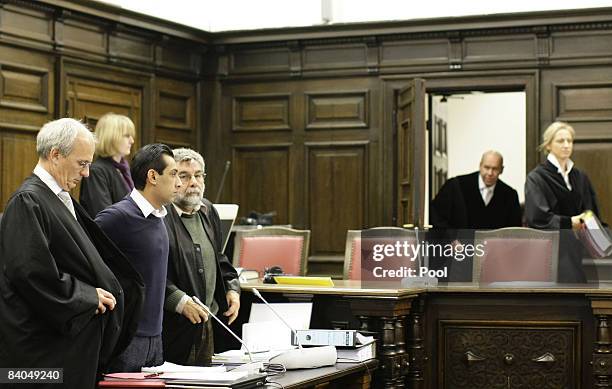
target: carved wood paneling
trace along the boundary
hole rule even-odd
[[[107,43],[106,34],[102,26],[96,24],[91,20],[81,20],[65,19],[62,32],[63,34],[63,44],[66,48],[98,54],[106,54],[107,48]]]
[[[531,35],[526,35],[522,36],[508,36],[486,37],[468,37],[463,40],[464,54],[464,62],[497,61],[506,61],[535,59],[536,49],[536,43],[535,36]]]
[[[309,46],[304,49],[303,58],[304,69],[321,68],[329,68],[352,67],[361,66],[365,67],[367,63],[367,48],[365,44],[345,44],[343,45]]]
[[[183,43],[173,41],[162,45],[158,45],[156,49],[156,63],[160,66],[176,70],[192,70],[190,71],[198,70],[200,65],[199,55],[194,50]]]
[[[289,222],[293,178],[291,174],[291,157],[289,145],[243,145],[234,147],[232,153],[232,202],[240,205],[239,215],[244,216],[251,211],[265,212],[276,211],[278,215],[274,216],[274,224],[285,224]]]
[[[583,171],[587,172],[598,198],[601,219],[609,223],[612,219],[612,207],[609,200],[612,199],[612,181],[610,178],[610,172],[612,172],[612,143],[590,142],[586,141],[584,142],[575,143],[572,158],[575,162],[577,167]]]
[[[557,85],[556,91],[557,103],[557,118],[564,121],[573,122],[598,122],[605,121],[612,122],[612,84],[607,83],[600,85]],[[589,136],[596,137],[607,137],[612,138],[612,132],[609,131],[609,126],[605,126],[605,129],[601,128],[601,131],[588,134],[582,133],[581,137]]]
[[[549,323],[543,322],[536,326],[522,324],[510,325],[496,325],[492,323],[464,323],[460,324],[442,320],[440,324],[440,339],[441,345],[440,362],[443,367],[445,388],[468,388],[472,389],[500,387],[507,388],[568,388],[575,387],[579,363],[575,356],[580,348],[579,324],[575,322],[557,323]]]
[[[432,39],[428,40],[401,41],[393,42],[381,42],[381,66],[407,65],[432,65],[447,64],[449,60],[449,41],[445,39]]]
[[[166,143],[177,146],[179,145],[194,148],[199,148],[195,145],[196,139],[196,114],[195,110],[196,96],[196,92],[195,87],[191,83],[168,79],[157,78],[156,83],[156,129],[155,138],[157,142]]]
[[[38,160],[36,152],[36,133],[24,134],[7,133],[3,131],[0,135],[1,141],[1,175],[0,179],[1,191],[1,204],[3,210],[11,195],[21,184],[25,178],[31,174]]]
[[[50,43],[53,38],[53,20],[48,12],[7,4],[0,9],[0,17],[2,21],[0,24],[0,31],[10,34],[23,39],[46,43]]]
[[[150,39],[141,38],[137,35],[123,32],[115,32],[109,36],[109,49],[111,56],[123,59],[149,63],[153,62],[155,50],[153,45]]]
[[[570,32],[556,32],[551,34],[551,59],[569,59],[576,58],[580,59],[591,58],[609,57],[612,53],[612,47],[609,42],[612,38],[612,32],[608,31],[572,31]]]
[[[290,94],[261,94],[259,95],[249,95],[235,96],[232,100],[232,131],[256,131],[279,130],[290,130]]]
[[[0,63],[0,107],[11,108],[27,111],[32,111],[45,113],[49,112],[49,76],[50,70],[45,68],[23,65],[13,65]]]
[[[307,184],[306,189],[309,226],[311,230],[311,253],[313,257],[329,255],[334,255],[344,250],[347,229],[359,229],[364,225],[365,213],[367,209],[367,161],[368,147],[367,143],[347,144],[310,144],[306,143]]]
[[[233,52],[230,56],[230,70],[234,73],[239,73],[260,72],[264,73],[278,71],[285,71],[289,70],[290,62],[290,50],[286,48],[274,48],[258,50],[249,50]]]
[[[305,93],[306,101],[306,130],[319,129],[356,128],[367,128],[369,125],[368,119],[369,115],[368,94],[367,90],[359,92]]]

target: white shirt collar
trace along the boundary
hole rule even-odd
[[[172,204],[177,212],[179,217],[184,213],[187,213],[184,211],[178,206],[174,203]],[[203,205],[202,203],[194,208],[194,211],[190,214],[194,214],[199,211],[199,210]]]
[[[569,158],[566,164],[566,171],[563,171],[559,162],[555,156],[551,153],[550,152],[547,156],[547,160],[551,162],[557,169],[557,172],[562,175],[563,178],[566,186],[568,190],[572,191],[572,187],[569,180],[569,174],[574,166],[574,162],[570,159]]]
[[[151,203],[136,189],[133,189],[130,196],[135,202],[141,211],[144,217],[147,218],[151,214],[159,218],[162,218],[166,216],[167,212],[166,208],[162,206],[160,209],[155,209]]]
[[[559,173],[564,174],[569,174],[569,173],[572,169],[574,165],[574,162],[570,159],[568,159],[566,166],[567,169],[566,172],[562,172],[561,166],[556,157],[551,153],[550,152],[547,156],[548,161],[549,161],[556,167],[557,167]]]
[[[479,172],[478,177],[479,190],[482,193],[484,189],[490,189],[492,192],[495,188],[496,184],[493,185],[489,187],[485,184]]]
[[[51,174],[38,163],[32,172],[41,179],[49,188],[52,192],[56,195],[63,191],[63,190]]]

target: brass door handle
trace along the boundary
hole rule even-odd
[[[538,363],[547,364],[555,362],[556,360],[553,354],[547,352],[542,355],[536,358],[533,358],[532,361]]]
[[[479,356],[476,354],[468,350],[465,354],[467,364],[469,366],[475,363],[480,362],[486,360],[486,358]]]

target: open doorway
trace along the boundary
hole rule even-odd
[[[518,191],[520,203],[524,202],[524,185],[527,168],[526,144],[527,140],[526,116],[527,98],[525,91],[494,92],[466,91],[457,92],[445,91],[436,91],[429,94],[427,123],[429,146],[429,190],[430,198],[434,198],[440,188],[447,179],[459,175],[471,173],[477,170],[482,152],[492,149],[499,151],[504,157],[504,172],[499,178]]]

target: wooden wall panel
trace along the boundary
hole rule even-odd
[[[449,41],[446,39],[427,39],[429,40],[398,41],[382,42],[381,47],[381,66],[412,65],[425,65],[448,64],[449,58]]]
[[[346,230],[351,229],[361,229],[364,224],[367,205],[367,144],[332,144],[306,144],[307,165],[307,181],[306,190],[309,225],[312,232],[311,239],[311,254],[313,258],[324,256],[336,255],[343,252],[346,239]]]
[[[0,180],[1,190],[1,198],[2,210],[12,194],[21,184],[25,178],[31,174],[38,160],[36,149],[36,132],[26,133],[7,133],[3,130],[0,134],[1,144],[1,176]]]
[[[554,87],[554,99],[553,99],[558,119],[573,123],[580,128],[579,136],[583,139],[606,139],[612,142],[612,131],[609,129],[612,122],[612,83],[592,84],[556,84]]]
[[[53,40],[53,22],[49,12],[6,4],[0,10],[0,31],[13,35],[17,37],[38,42],[49,43]]]
[[[522,36],[508,36],[486,37],[473,37],[465,38],[463,42],[464,58],[464,62],[499,61],[506,61],[535,59],[536,51],[536,41],[534,35],[526,35]]]
[[[192,83],[168,79],[157,78],[156,83],[156,124],[155,141],[165,143],[174,146],[180,146],[200,149],[195,143],[197,138],[196,129],[196,114],[195,110],[196,102],[196,89]]]
[[[345,44],[343,45],[311,46],[304,49],[303,60],[304,69],[315,68],[329,68],[352,67],[365,67],[367,63],[366,44]]]
[[[109,50],[111,55],[115,57],[142,62],[153,62],[154,58],[154,47],[152,43],[149,39],[142,38],[137,35],[121,32],[116,32],[109,37]]]
[[[582,31],[580,32],[572,31],[570,32],[556,32],[551,35],[551,59],[577,59],[609,57],[612,53],[612,45],[610,45],[612,38],[612,31]]]
[[[359,92],[305,93],[306,101],[306,130],[319,129],[346,128],[367,128],[369,124],[368,121],[368,95],[367,91],[361,91]]]
[[[232,178],[232,202],[239,204],[240,208],[240,215],[246,215],[251,211],[265,212],[276,211],[277,215],[273,218],[275,224],[290,224],[291,188],[293,181],[291,174],[291,158],[289,145],[246,145],[244,146],[234,146],[232,156],[232,167],[233,171]]]
[[[265,72],[284,71],[289,70],[290,58],[289,60],[290,53],[288,48],[272,48],[274,49],[248,50],[231,53],[230,60],[230,70],[234,73]]]
[[[609,200],[612,198],[612,181],[610,178],[610,172],[612,172],[612,143],[608,142],[604,143],[584,141],[578,141],[574,146],[574,151],[572,157],[578,168],[587,173],[592,183],[598,198],[601,215],[601,219],[608,223],[612,222],[612,207]]]
[[[80,50],[91,53],[100,54],[106,54],[107,50],[107,43],[106,34],[102,26],[96,24],[91,21],[85,20],[80,20],[66,19],[64,23],[62,31],[62,40],[65,47],[74,50]]]
[[[291,114],[290,109],[290,94],[259,94],[255,95],[241,95],[235,96],[232,100],[232,131],[256,131],[279,130],[290,130],[289,118]]]

